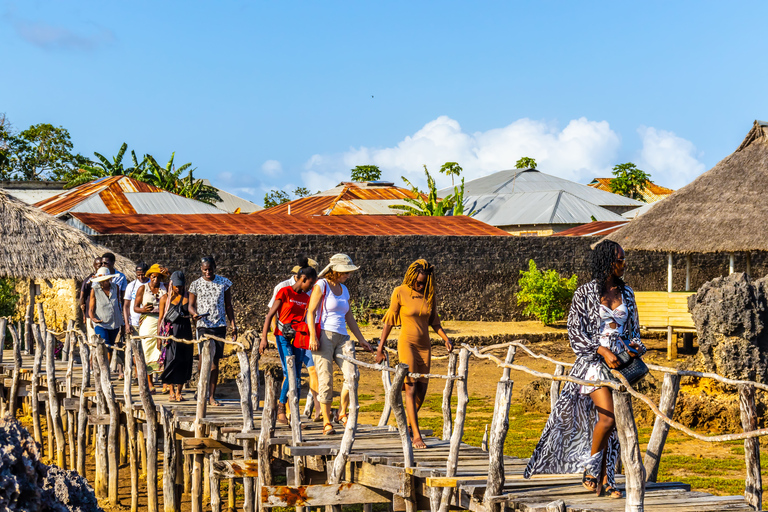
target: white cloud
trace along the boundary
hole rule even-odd
[[[650,174],[653,182],[670,188],[677,189],[689,183],[695,178],[706,170],[705,165],[697,159],[697,151],[695,146],[692,142],[677,136],[671,132],[650,127],[641,126],[638,130],[643,145],[638,162],[639,167]]]
[[[423,164],[427,165],[440,188],[449,185],[451,180],[437,172],[445,161],[456,161],[463,167],[465,179],[470,180],[501,170],[513,168],[516,161],[525,156],[534,158],[543,172],[569,179],[583,181],[599,175],[607,175],[615,160],[620,144],[620,138],[610,127],[608,121],[591,121],[585,118],[573,119],[561,130],[555,122],[537,121],[525,118],[516,121],[504,127],[469,134],[464,132],[457,121],[446,116],[441,116],[427,124],[413,135],[407,136],[394,147],[382,148],[355,147],[344,153],[335,155],[314,155],[305,164],[306,171],[302,174],[305,184],[312,189],[328,189],[340,181],[349,179],[349,169],[357,165],[374,164],[383,170],[383,178],[399,182],[401,174],[416,183],[424,185]]]
[[[22,39],[38,47],[47,50],[72,50],[87,51],[115,42],[115,35],[111,30],[101,27],[96,27],[88,34],[79,33],[66,27],[50,25],[44,22],[36,22],[18,19],[14,19],[13,24],[15,31]]]
[[[264,173],[269,176],[275,176],[281,174],[283,171],[282,166],[280,162],[276,160],[267,160],[262,164],[261,168]]]

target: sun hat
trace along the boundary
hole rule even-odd
[[[95,275],[91,280],[92,283],[98,283],[104,281],[109,280],[117,276],[117,274],[109,274],[109,269],[106,267],[100,267],[97,271]]]
[[[154,264],[144,273],[148,278],[152,274],[158,274],[167,279],[169,275],[166,268],[162,267],[158,264]]]
[[[336,272],[340,272],[342,273],[355,271],[359,269],[359,266],[354,265],[350,257],[345,254],[335,254],[330,259],[330,263],[320,272],[319,277],[323,276],[332,270]]]
[[[186,282],[185,275],[183,271],[176,271],[171,275],[170,280],[173,286],[185,286]]]
[[[318,269],[318,262],[310,258],[308,258],[308,265],[316,270]],[[292,268],[291,273],[293,274],[297,274],[301,268],[299,265],[296,265]]]

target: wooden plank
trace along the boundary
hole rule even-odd
[[[364,462],[354,464],[348,463],[346,470],[346,477],[349,481],[369,487],[375,488],[407,498],[412,497],[413,491],[413,477],[401,468],[378,464],[372,464]]]
[[[231,444],[209,438],[182,437],[182,448],[185,450],[201,450],[206,453],[207,453],[215,449],[224,452],[230,453],[234,450],[240,447]]]
[[[342,483],[329,485],[310,485],[294,487],[290,486],[261,486],[261,507],[328,506],[367,503],[390,503],[392,499],[390,494],[355,483]]]

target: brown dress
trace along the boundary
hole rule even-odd
[[[390,307],[383,319],[383,323],[394,326],[401,326],[401,331],[398,340],[398,354],[400,362],[409,365],[409,373],[429,373],[431,360],[431,344],[429,336],[429,328],[440,324],[439,317],[436,310],[436,304],[434,300],[431,308],[427,305],[423,294],[415,291],[406,285],[402,285],[395,288],[392,295]],[[413,383],[414,379],[406,376],[406,382]],[[422,382],[428,382],[427,378],[417,379]]]

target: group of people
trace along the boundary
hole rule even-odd
[[[130,334],[141,337],[146,364],[152,369],[164,362],[160,379],[170,386],[172,399],[183,400],[179,391],[192,374],[192,344],[163,343],[154,337],[171,334],[176,338],[193,340],[193,322],[199,337],[206,334],[224,338],[228,321],[234,338],[238,335],[232,305],[231,281],[215,273],[216,265],[212,256],[201,259],[201,277],[187,287],[183,272],[170,273],[158,265],[139,264],[136,269],[137,280],[128,284],[124,275],[114,269],[115,256],[109,252],[94,261],[95,273],[83,282],[81,302],[90,333],[101,336],[108,345],[117,342],[122,326],[130,326]],[[275,287],[262,330],[259,352],[268,350],[268,334],[273,324],[278,353],[287,377],[286,358],[293,355],[296,365],[297,389],[300,389],[300,367],[306,366],[311,387],[325,434],[334,434],[333,420],[346,424],[349,397],[346,389],[341,389],[338,416],[332,416],[333,388],[333,364],[343,367],[342,349],[352,333],[363,350],[374,351],[361,332],[350,307],[350,292],[344,284],[358,268],[346,254],[335,254],[320,272],[316,261],[301,256],[290,277]],[[638,316],[633,290],[623,281],[625,254],[619,244],[605,240],[594,247],[591,264],[592,280],[576,289],[568,317],[568,338],[577,359],[569,375],[591,382],[615,380],[609,370],[620,367],[617,355],[626,349],[636,358],[647,351],[640,339]],[[538,473],[559,474],[581,472],[583,487],[611,498],[623,497],[614,480],[619,447],[609,387],[565,383],[524,473],[526,478]],[[440,336],[449,352],[454,347],[440,323],[434,267],[422,258],[409,265],[401,286],[394,287],[375,354],[376,362],[384,361],[386,342],[394,327],[400,326],[397,347],[399,361],[408,364],[410,373],[430,374],[431,358],[430,327]],[[426,396],[428,379],[408,377],[404,385],[406,411],[414,448],[426,448],[418,423],[418,412]],[[213,405],[219,360],[223,354],[223,342],[216,342],[209,399]],[[287,424],[287,396],[290,385],[286,376],[279,399],[277,420]]]
[[[298,368],[306,365],[309,375],[309,385],[320,411],[316,419],[324,421],[323,434],[335,434],[331,407],[333,400],[333,362],[340,368],[343,364],[342,351],[351,331],[362,349],[373,353],[373,348],[363,336],[350,307],[350,295],[345,283],[358,268],[347,254],[336,254],[322,271],[318,272],[318,263],[304,256],[293,269],[292,276],[275,287],[264,323],[259,350],[263,353],[268,347],[268,336],[273,320],[277,318],[275,332],[277,348],[286,375],[286,356],[293,356]],[[377,362],[384,360],[385,345],[393,327],[402,327],[398,341],[398,356],[400,361],[408,364],[411,373],[429,374],[431,359],[430,326],[443,340],[448,351],[454,348],[441,325],[437,307],[433,266],[421,258],[409,266],[402,284],[394,289],[376,353]],[[428,382],[426,378],[415,379],[408,377],[405,384],[406,411],[411,429],[413,445],[417,448],[426,448],[418,424],[418,413],[426,395]],[[289,381],[285,378],[278,402],[278,421],[288,423],[286,406]],[[349,398],[347,389],[342,386],[338,415],[334,418],[343,424],[347,422]],[[296,370],[297,381],[301,374]]]
[[[114,268],[115,255],[107,253],[93,261],[94,272],[83,281],[79,301],[88,336],[98,335],[109,346],[120,345],[131,336],[140,338],[150,392],[155,393],[155,380],[162,381],[164,393],[169,393],[171,401],[184,401],[181,391],[193,374],[193,339],[207,335],[222,339],[226,337],[228,320],[232,336],[238,337],[232,302],[231,280],[215,273],[216,267],[215,258],[208,256],[201,259],[201,277],[189,284],[183,271],[172,272],[158,264],[148,265],[142,261],[135,268],[136,279],[128,284],[125,275]],[[215,398],[219,362],[224,352],[224,342],[214,339],[215,346],[209,392],[209,405],[219,405]],[[119,378],[124,378],[121,371]]]

